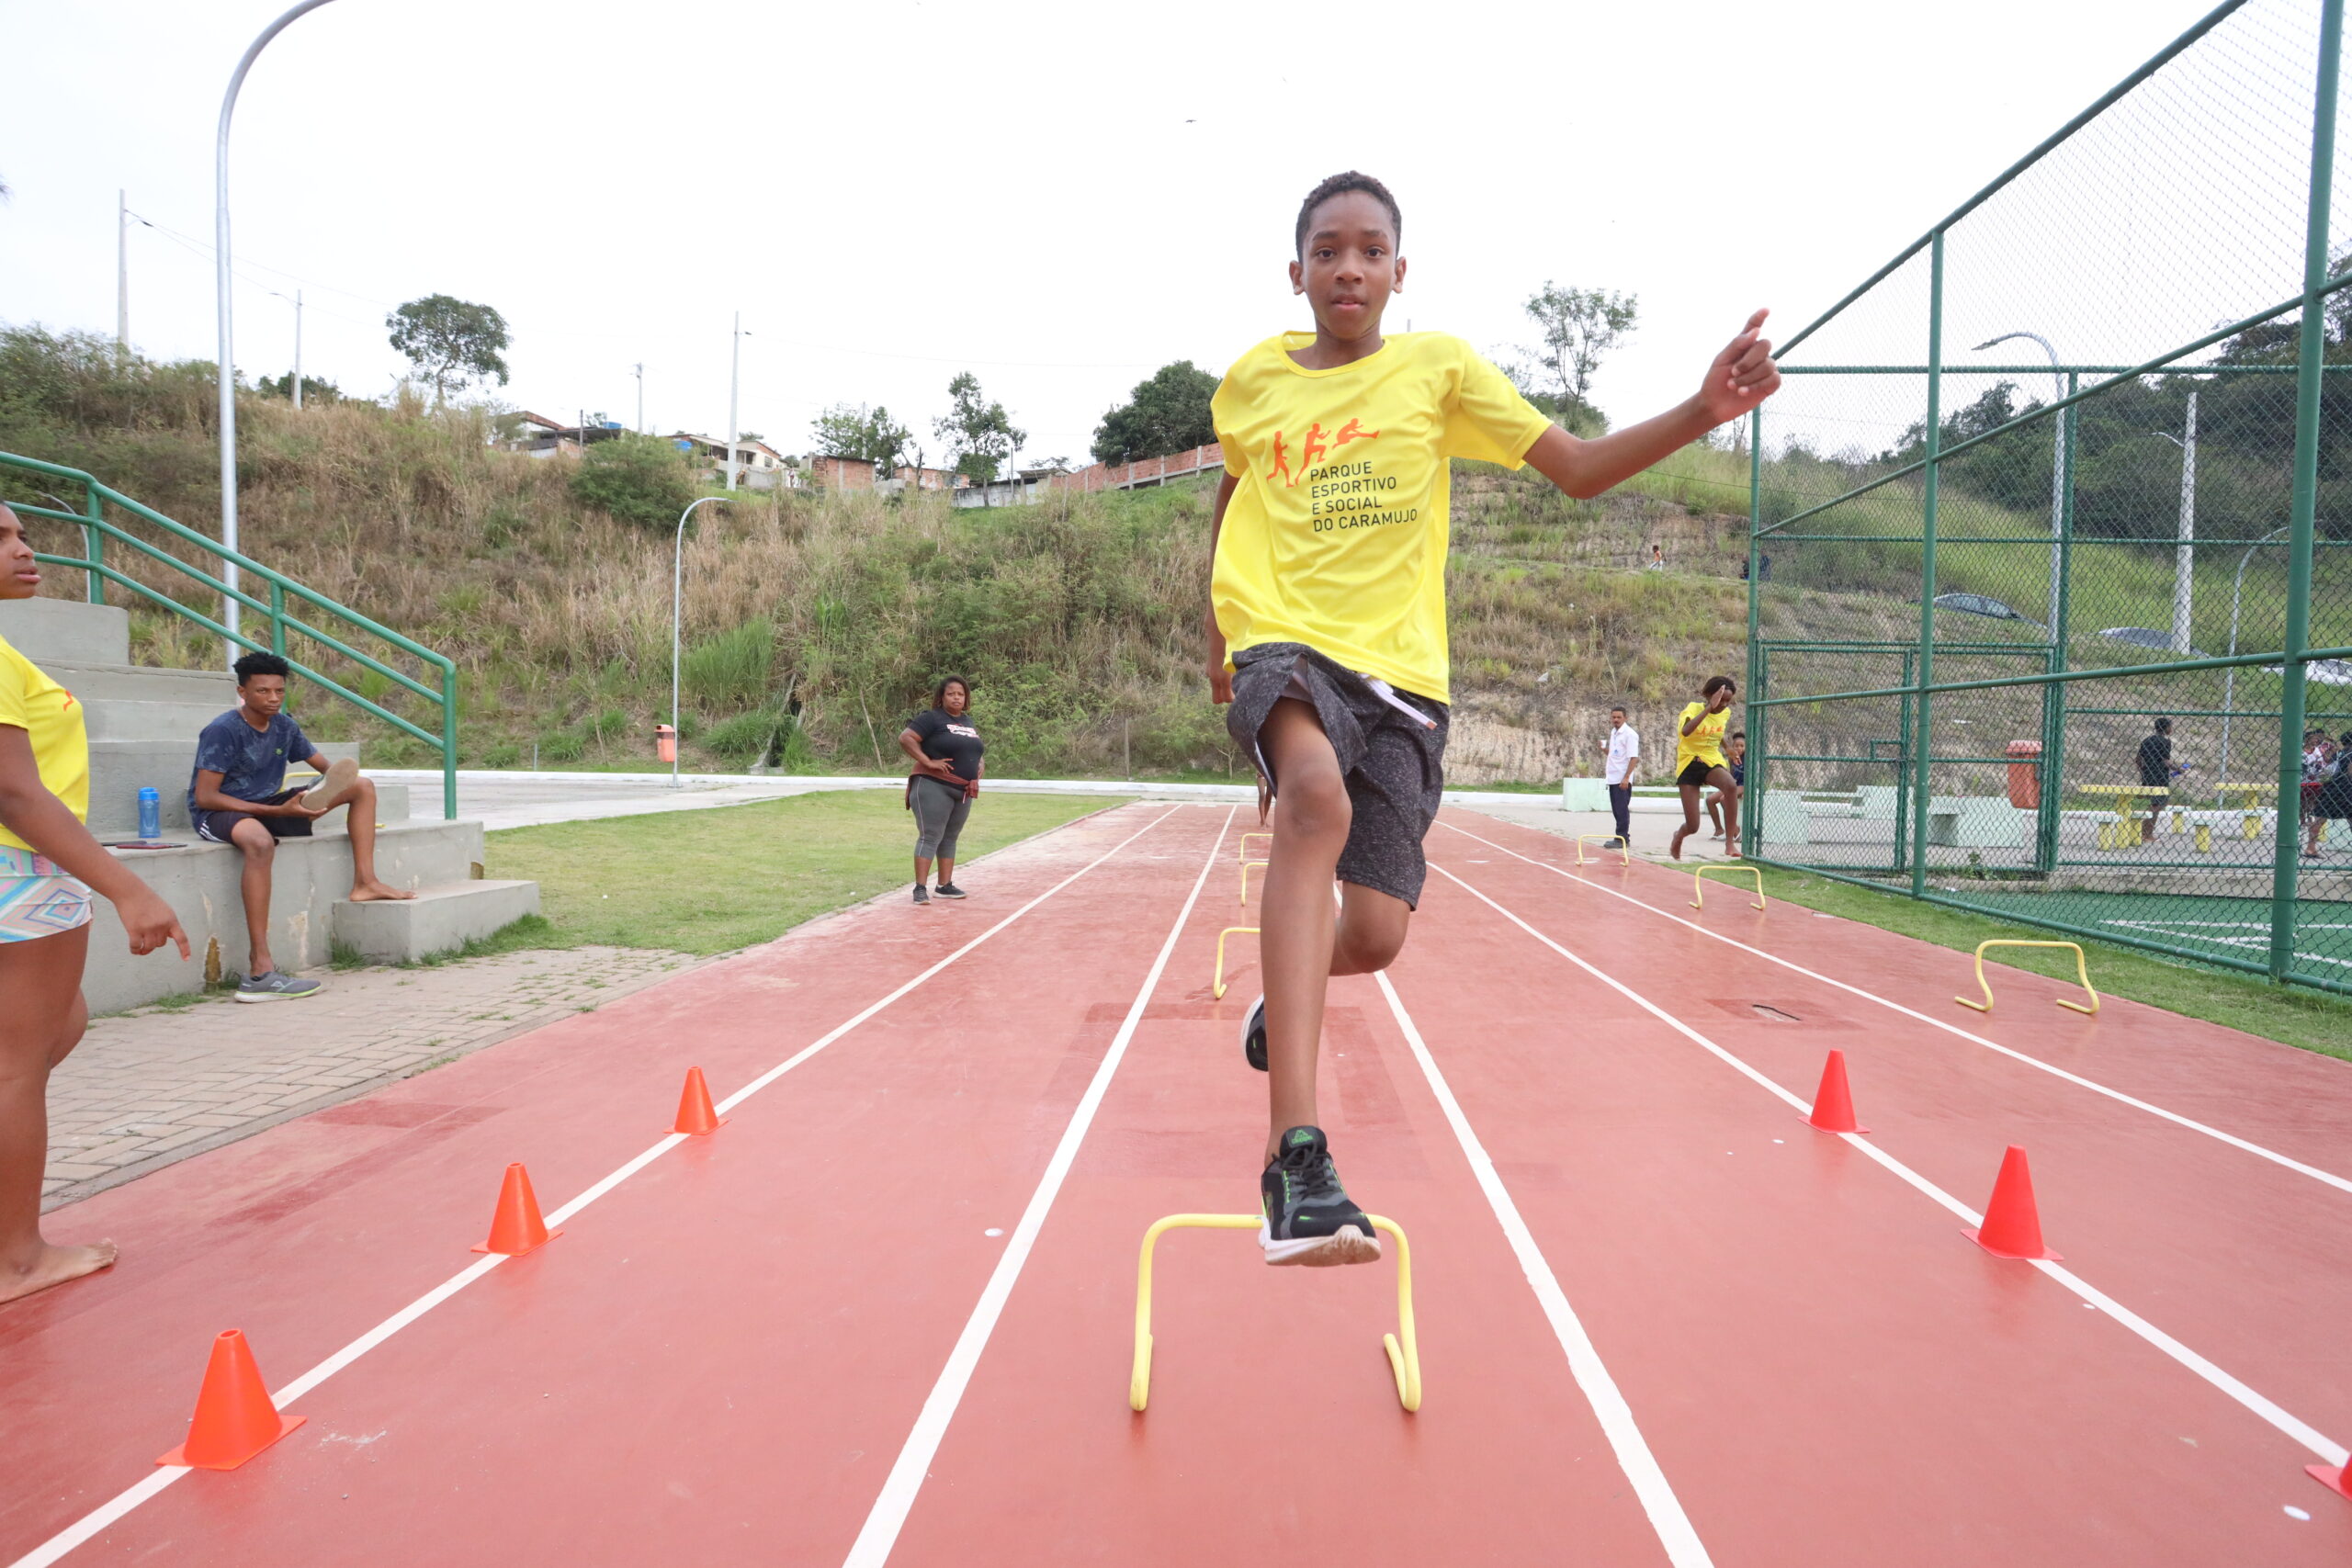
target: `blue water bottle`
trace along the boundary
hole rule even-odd
[[[141,840],[152,840],[160,838],[160,795],[156,789],[151,786],[141,788],[138,796],[138,835]]]

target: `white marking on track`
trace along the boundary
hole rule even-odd
[[[2111,1318],[2330,1465],[2352,1462],[2352,1452],[2063,1267],[2047,1260],[2030,1260],[2031,1266]],[[1440,865],[1431,867],[1539,942],[1659,1020],[1795,1110],[1810,1117],[1811,1105],[1667,1010],[1539,931],[1489,896]],[[1863,1137],[1853,1134],[1836,1134],[1885,1169],[1973,1227],[1982,1225],[1984,1216]]]
[[[1185,808],[1179,805],[1156,818],[1107,852],[1039,894],[971,940],[718,1104],[721,1111],[736,1105],[922,985]],[[508,1259],[495,1253],[480,1258],[275,1392],[272,1398],[281,1410]],[[160,1467],[15,1561],[8,1568],[46,1568],[192,1472],[181,1467]],[[550,1227],[575,1214],[666,1152],[689,1140],[684,1135],[670,1134],[545,1217]]]
[[[1007,1246],[948,1357],[844,1562],[844,1568],[880,1568],[892,1551],[980,1358],[1055,1201],[1211,872],[1220,864],[1222,841],[1238,807],[1231,808],[1184,904],[1070,1119]]]
[[[1446,822],[1449,830],[1499,850],[1524,863],[1628,902],[1665,919],[1830,987],[1865,999],[2048,1074],[2306,1176],[2350,1194],[2352,1180],[2072,1072],[1863,988],[1812,970],[1766,950],[1755,947],[1602,884],[1582,877]]]
[[[1674,1568],[1709,1568],[1711,1558],[1643,1436],[1629,1406],[1581,1323],[1385,972],[1374,976],[1442,1111],[1566,1358],[1573,1377],[1586,1398]]]

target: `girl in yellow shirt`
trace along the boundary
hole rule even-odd
[[[1715,674],[1703,683],[1700,700],[1687,705],[1681,713],[1677,732],[1677,782],[1685,812],[1685,823],[1671,835],[1669,854],[1679,861],[1684,839],[1699,830],[1702,794],[1711,787],[1719,793],[1725,824],[1726,859],[1740,859],[1738,817],[1741,786],[1733,777],[1721,746],[1737,685],[1730,677]]]
[[[44,1240],[40,1224],[40,1187],[47,1144],[45,1093],[49,1074],[78,1043],[88,1018],[80,986],[88,943],[92,892],[113,902],[136,954],[176,942],[183,961],[190,954],[187,941],[168,905],[96,841],[85,827],[88,753],[82,711],[70,694],[0,639],[0,997],[7,999],[0,1013],[0,1304],[109,1266],[117,1254],[112,1242],[58,1247]],[[0,600],[33,598],[41,581],[31,546],[15,512],[0,503]]]

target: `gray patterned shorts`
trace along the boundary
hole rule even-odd
[[[1422,843],[1441,805],[1449,712],[1445,704],[1396,689],[1351,671],[1299,643],[1257,645],[1235,655],[1234,700],[1227,713],[1228,733],[1254,760],[1260,775],[1261,812],[1279,788],[1258,737],[1277,702],[1292,696],[1310,702],[1334,748],[1352,807],[1351,828],[1336,870],[1340,881],[1383,892],[1416,908],[1427,873]]]

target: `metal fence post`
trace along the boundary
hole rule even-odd
[[[1754,855],[1761,840],[1757,807],[1766,786],[1767,728],[1770,710],[1757,705],[1766,694],[1764,666],[1759,641],[1761,578],[1759,529],[1761,525],[1760,488],[1761,405],[1751,411],[1748,421],[1751,491],[1746,686],[1749,698],[1746,728],[1749,729],[1747,778],[1740,806],[1742,854]]]
[[[95,484],[85,482],[84,513],[90,521],[84,525],[85,540],[85,557],[92,564],[92,570],[85,572],[87,603],[102,605],[105,602],[105,578],[97,569],[104,562],[104,534],[100,524],[103,518],[102,504]]]
[[[1939,227],[1932,236],[1928,334],[1928,385],[1922,502],[1922,538],[1920,636],[1913,720],[1914,761],[1911,894],[1916,899],[1926,896],[1931,776],[1932,705],[1928,690],[1934,680],[1934,602],[1936,595],[1937,514],[1940,457],[1940,391],[1946,234]]]
[[[271,647],[274,653],[282,659],[286,656],[288,647],[285,624],[285,590],[283,582],[273,580],[270,585],[271,624]]]
[[[444,662],[442,682],[442,754],[445,819],[455,820],[458,815],[457,780],[458,712],[458,676],[454,662]]]
[[[2054,681],[2044,687],[2042,752],[2039,774],[2041,784],[2037,825],[2037,867],[2047,875],[2057,868],[2061,848],[2067,683]],[[2059,539],[2056,558],[2055,591],[2051,610],[2049,673],[2064,673],[2069,659],[2071,593],[2071,554],[2075,453],[2079,450],[2078,405],[2071,404],[2060,413],[2063,447],[2060,472]],[[2079,390],[2079,373],[2069,371],[2066,377],[2066,396],[2072,397]]]
[[[2290,521],[2290,573],[2282,666],[2283,688],[2268,972],[2274,981],[2285,981],[2294,965],[2300,812],[2289,808],[2301,798],[2301,740],[2306,715],[2306,679],[2324,355],[2325,346],[2323,287],[2328,278],[2328,249],[2336,102],[2344,0],[2324,0],[2321,16],[2297,378],[2296,436]]]

